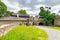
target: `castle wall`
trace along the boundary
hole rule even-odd
[[[0,20],[0,25],[7,24],[19,22],[24,22],[22,23],[26,24],[26,21],[22,21],[14,20]]]
[[[59,26],[60,26],[60,18],[56,18],[54,21],[54,25]]]

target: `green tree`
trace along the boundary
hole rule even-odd
[[[56,15],[54,14],[56,13],[51,13],[49,9],[52,9],[50,7],[46,7],[48,9],[46,10],[45,11],[44,7],[40,7],[40,11],[39,15],[43,17],[43,21],[44,21],[46,25],[52,24],[53,21]]]
[[[0,17],[4,16],[7,10],[7,9],[6,5],[2,2],[1,1],[1,0],[0,1]]]
[[[26,10],[19,10],[18,13],[21,14],[27,14]]]
[[[11,16],[14,12],[7,11],[5,15],[6,16]]]
[[[40,11],[39,15],[42,16],[46,16],[44,15],[46,12],[43,7],[40,7]]]

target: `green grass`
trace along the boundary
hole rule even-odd
[[[37,28],[33,26],[18,26],[14,28],[5,35],[0,38],[0,40],[47,40],[48,36],[44,30]]]
[[[60,30],[60,27],[56,26],[51,26],[49,27],[56,30]]]

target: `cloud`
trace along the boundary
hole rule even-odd
[[[2,0],[2,2],[4,2],[7,6],[8,10],[15,12],[16,12],[20,9],[19,5],[21,5],[17,2],[10,3],[8,0]],[[11,9],[10,10],[10,8],[11,8]]]
[[[39,10],[37,10],[31,11],[30,10],[26,12],[31,16],[35,16],[39,14],[38,13],[41,11]]]
[[[18,3],[20,2],[15,2],[11,3],[7,0],[2,0],[2,2],[3,2],[7,5],[8,9],[9,10],[15,12],[15,13],[19,11],[17,10],[22,10],[20,9],[26,10],[30,10],[32,8],[24,7],[20,4]]]
[[[46,6],[49,7],[48,5],[38,4],[39,5],[35,5],[35,9],[38,10],[41,8],[39,7],[44,7],[45,9]]]
[[[34,6],[34,7],[37,12],[38,9],[38,13],[40,11],[40,7],[44,7],[44,8],[48,5],[39,4],[37,5]]]
[[[57,6],[53,6],[52,9],[53,10],[59,10],[60,9],[60,5],[55,5]]]
[[[19,6],[20,5],[19,2],[15,2],[11,3],[7,0],[3,0],[3,2],[7,5],[8,9],[9,10],[15,12],[15,13],[19,11],[17,10],[22,10],[20,9],[26,10],[28,14],[33,14],[35,12],[31,11],[31,8],[22,6],[23,5]]]
[[[36,7],[34,8],[38,9],[43,6],[43,7],[47,7],[45,6],[47,5],[39,4],[34,6]]]
[[[45,0],[37,0],[37,2],[43,2]]]
[[[28,14],[35,15],[37,15],[39,13],[39,9],[42,5],[43,7],[47,6],[51,6],[52,7],[51,12],[53,12],[58,13],[58,12],[60,9],[60,0],[2,0],[2,2],[3,2],[7,5],[8,9],[9,10],[15,12],[15,13],[19,11],[17,10],[25,9],[23,10],[27,10]]]
[[[27,7],[23,7],[20,9],[27,10],[31,10],[31,8]]]
[[[29,3],[27,4],[31,3],[32,0],[25,0],[27,1],[24,3]]]
[[[55,5],[57,6],[53,6],[51,9],[51,11],[55,13],[60,15],[59,10],[60,12],[60,5]]]

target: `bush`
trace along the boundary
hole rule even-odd
[[[22,22],[20,22],[19,25],[24,25],[24,23]]]
[[[5,35],[4,36],[0,38],[2,40],[47,40],[48,37],[45,31],[41,29],[29,26],[30,27],[24,26],[16,26],[18,27],[14,28]]]

